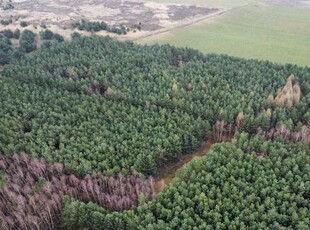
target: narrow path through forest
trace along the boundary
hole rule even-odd
[[[204,142],[202,146],[198,149],[196,151],[185,154],[176,162],[171,162],[164,166],[160,171],[155,177],[156,188],[157,192],[160,192],[163,188],[164,187],[171,183],[174,178],[176,175],[176,171],[184,165],[191,161],[195,156],[201,157],[207,154],[210,149],[215,142],[209,140]]]

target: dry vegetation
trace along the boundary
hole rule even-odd
[[[271,93],[267,99],[267,103],[270,105],[281,107],[285,107],[289,109],[298,104],[300,100],[301,95],[301,91],[299,85],[293,83],[294,79],[294,75],[290,75],[288,78],[286,83],[283,89],[278,90],[278,92],[275,99]]]
[[[13,23],[5,28],[17,29],[21,20],[28,22],[36,28],[40,28],[40,25],[45,25],[50,29],[63,35],[68,38],[74,29],[72,28],[71,24],[82,19],[93,21],[103,21],[113,26],[124,25],[132,30],[131,33],[121,36],[127,38],[136,38],[167,30],[181,25],[191,23],[215,13],[222,12],[218,9],[204,7],[195,5],[167,4],[163,4],[152,2],[124,1],[118,0],[93,0],[89,1],[85,0],[70,1],[56,0],[51,1],[47,0],[40,0],[35,3],[29,0],[12,0],[12,4],[14,8],[7,10],[0,9],[0,19],[13,19]],[[114,36],[114,34],[110,34],[105,31],[96,33],[100,35],[110,35]],[[134,29],[136,25],[141,25],[142,29],[141,31]],[[90,32],[82,32],[86,35],[90,35]]]
[[[31,158],[26,154],[14,154],[10,157],[6,157],[0,152],[0,221],[0,225],[1,229],[54,229],[59,223],[59,216],[63,207],[63,201],[64,195],[68,195],[77,199],[87,202],[93,202],[113,211],[118,211],[130,208],[138,203],[139,196],[143,193],[146,199],[152,199],[155,195],[155,182],[151,176],[145,182],[136,174],[126,177],[120,174],[115,177],[107,177],[100,173],[90,175],[86,175],[83,179],[78,179],[74,174],[69,175],[65,173],[64,165],[59,163],[47,164],[43,159]]]

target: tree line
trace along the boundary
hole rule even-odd
[[[279,65],[261,61],[239,59],[221,55],[204,55],[195,50],[184,48],[176,48],[169,45],[140,46],[130,42],[119,42],[112,39],[95,36],[86,38],[75,35],[73,41],[43,47],[32,55],[10,65],[6,65],[2,71],[1,96],[1,122],[2,130],[0,150],[7,154],[23,151],[30,153],[36,157],[43,157],[49,162],[60,162],[65,164],[67,168],[81,175],[97,170],[105,172],[110,176],[118,173],[129,174],[134,170],[148,175],[156,173],[159,167],[166,162],[177,159],[181,154],[198,148],[203,141],[214,133],[221,136],[243,131],[255,134],[258,128],[265,130],[285,124],[290,130],[297,131],[304,125],[309,125],[310,115],[309,109],[310,85],[309,80],[310,73],[309,68],[302,68],[292,65]],[[275,94],[285,86],[287,79],[291,74],[295,74],[294,84],[300,86],[300,100],[289,108],[268,102],[268,95]]]
[[[109,212],[105,209],[91,203],[84,203],[67,197],[62,215],[62,228],[67,229],[83,228],[88,229],[265,229],[269,228],[276,229],[307,229],[310,223],[309,215],[310,181],[309,147],[304,144],[293,144],[280,137],[272,141],[259,136],[251,137],[246,133],[238,133],[232,143],[222,143],[214,145],[209,153],[201,159],[197,158],[184,166],[179,170],[175,179],[167,188],[153,200],[149,202],[141,200],[138,207],[122,212]],[[266,154],[262,156],[260,148],[263,148]]]
[[[0,82],[0,151],[6,155],[0,163],[5,170],[12,164],[12,169],[4,178],[8,180],[8,185],[0,185],[1,189],[11,186],[2,193],[2,201],[10,203],[4,207],[13,213],[15,205],[10,189],[14,190],[17,196],[27,194],[23,189],[29,183],[22,178],[14,182],[13,172],[18,171],[20,175],[29,173],[37,179],[28,176],[30,183],[29,194],[35,194],[45,181],[38,180],[34,170],[28,170],[28,166],[17,165],[19,157],[27,158],[27,162],[31,162],[30,157],[22,152],[32,155],[33,159],[43,158],[47,165],[63,164],[66,169],[63,176],[65,183],[57,189],[67,196],[61,220],[64,229],[124,229],[207,229],[226,228],[245,229],[286,228],[305,229],[309,224],[309,172],[310,70],[293,65],[279,65],[267,61],[247,60],[221,55],[204,55],[195,50],[164,45],[144,46],[128,42],[119,42],[107,37],[82,37],[74,33],[71,42],[49,42],[28,56],[12,60],[2,68]],[[103,181],[120,173],[126,178],[136,171],[141,175],[155,175],[167,161],[177,161],[182,154],[197,149],[205,139],[213,138],[219,141],[236,134],[231,144],[216,144],[203,160],[197,159],[180,170],[175,181],[152,201],[148,202],[149,191],[145,196],[134,196],[132,204],[126,197],[119,203],[115,202],[118,198],[99,197],[92,195],[92,199],[85,199],[89,194],[97,191],[96,185],[83,191],[84,177],[95,172],[104,173],[104,177],[87,179],[87,186],[92,179]],[[20,52],[31,52],[36,49],[33,42],[37,37],[30,31],[24,30],[20,36]],[[31,225],[37,218],[23,214],[24,219],[14,213],[13,223],[23,228],[24,220]],[[120,179],[116,177],[99,189],[113,189],[117,183],[115,194],[122,193]],[[12,53],[16,52],[8,37],[0,39],[0,48]],[[49,209],[42,209],[50,221],[57,204],[52,203]],[[41,38],[48,39],[54,37],[54,33],[46,31],[41,33]],[[150,181],[143,187],[144,182],[138,180],[141,190],[152,191],[149,187]],[[12,217],[6,215],[5,223],[12,224]],[[91,200],[102,206],[75,200],[71,197],[87,202]],[[115,212],[132,206],[138,206],[127,211]],[[134,194],[134,182],[127,192]],[[50,189],[51,184],[47,183],[44,189]],[[75,178],[66,176],[75,172]]]
[[[83,30],[97,32],[103,30],[109,32],[119,34],[117,35],[127,34],[127,31],[131,30],[129,28],[127,29],[124,25],[114,26],[108,25],[106,22],[102,21],[101,22],[97,21],[88,21],[83,19],[80,21],[76,22],[72,24],[73,28],[77,28],[82,31]]]

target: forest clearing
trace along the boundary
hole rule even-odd
[[[179,169],[189,162],[195,157],[201,157],[208,153],[212,145],[213,144],[209,141],[203,143],[201,147],[197,150],[193,152],[183,154],[181,158],[176,162],[175,161],[167,164],[163,167],[155,177],[155,182],[157,183],[157,187],[160,187],[165,186],[170,184],[175,177],[176,175],[177,170]],[[160,188],[159,191],[161,190]]]

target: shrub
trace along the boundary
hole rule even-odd
[[[5,26],[11,24],[12,22],[11,18],[10,20],[1,20],[0,23],[1,24]]]
[[[77,39],[81,37],[81,36],[82,35],[77,32],[73,32],[71,35],[72,40],[73,39]]]
[[[20,48],[26,52],[28,52],[27,53],[35,50],[36,48],[35,38],[35,34],[32,31],[28,30],[24,30],[21,36],[20,41]]]
[[[7,29],[3,31],[4,36],[9,39],[10,39],[14,37],[14,33],[9,29]]]
[[[19,39],[20,37],[20,30],[18,29],[17,28],[14,32],[13,36],[15,39]]]
[[[61,42],[65,41],[64,40],[64,37],[61,35],[57,33],[56,34],[55,32],[53,37],[56,41]]]
[[[54,35],[55,34],[51,31],[47,29],[45,31],[41,31],[40,34],[40,38],[43,40],[49,40],[53,39]]]
[[[13,3],[7,3],[3,5],[2,6],[3,10],[7,10],[12,9],[15,7],[11,4]]]
[[[27,27],[29,25],[28,22],[24,21],[21,21],[20,24],[21,27]]]

